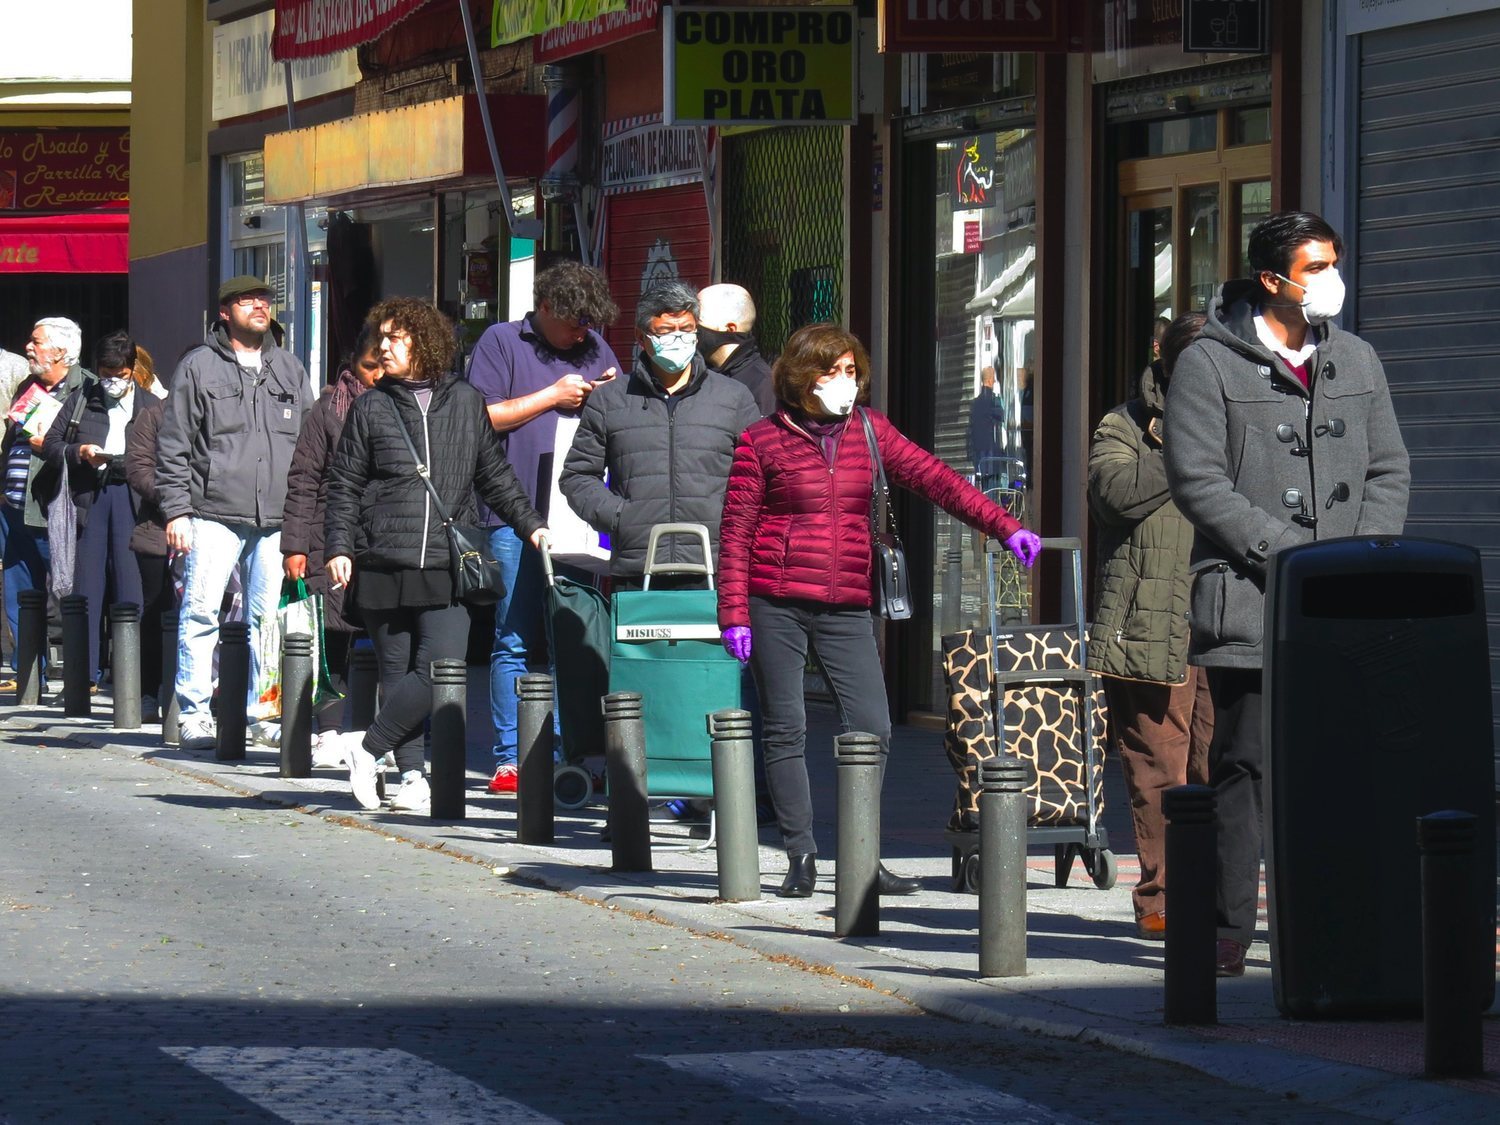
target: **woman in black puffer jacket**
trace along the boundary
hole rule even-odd
[[[481,395],[464,381],[447,378],[456,346],[452,325],[435,307],[414,298],[393,298],[377,304],[367,319],[378,328],[383,379],[351,405],[329,473],[325,535],[328,574],[333,586],[346,587],[374,643],[380,671],[383,704],[370,730],[343,735],[354,797],[366,810],[379,807],[376,760],[393,751],[404,782],[391,801],[396,810],[426,812],[431,804],[419,737],[431,708],[430,662],[465,657],[469,627],[468,609],[454,600],[446,532],[398,427],[403,425],[449,515],[458,523],[475,522],[475,491],[523,537],[540,548],[546,529],[504,456]]]

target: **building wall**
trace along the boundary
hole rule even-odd
[[[131,277],[132,331],[167,367],[184,346],[201,338],[209,294],[207,256],[210,179],[206,140],[211,92],[211,25],[205,21],[200,0],[134,0],[136,77],[131,116]]]

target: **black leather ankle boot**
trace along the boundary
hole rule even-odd
[[[789,898],[804,898],[812,896],[816,880],[816,854],[789,855],[789,869],[778,892],[778,897]]]
[[[911,878],[898,876],[889,871],[883,863],[879,865],[877,884],[879,894],[885,896],[900,896],[916,894],[920,889],[920,882],[915,878]]]

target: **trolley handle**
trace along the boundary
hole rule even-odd
[[[555,584],[555,577],[549,542],[544,536],[540,548],[544,575],[547,588],[553,588]]]
[[[715,586],[711,546],[708,528],[701,523],[664,523],[653,525],[649,534],[643,578],[643,590],[649,590],[652,574],[662,575],[673,574],[699,575],[705,578],[708,589],[713,590]],[[682,562],[658,564],[656,558],[660,540],[675,535],[695,536],[700,542],[705,562],[701,563]]]

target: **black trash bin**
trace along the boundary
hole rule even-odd
[[[1476,932],[1475,988],[1487,1009],[1494,993],[1495,862],[1494,831],[1495,777],[1484,587],[1478,552],[1464,545],[1426,539],[1350,537],[1292,548],[1274,556],[1267,586],[1264,683],[1266,856],[1274,995],[1281,1013],[1301,1017],[1377,1017],[1419,1014],[1422,1003],[1420,866],[1415,824],[1418,816],[1455,808],[1479,817],[1473,887],[1484,932]]]

